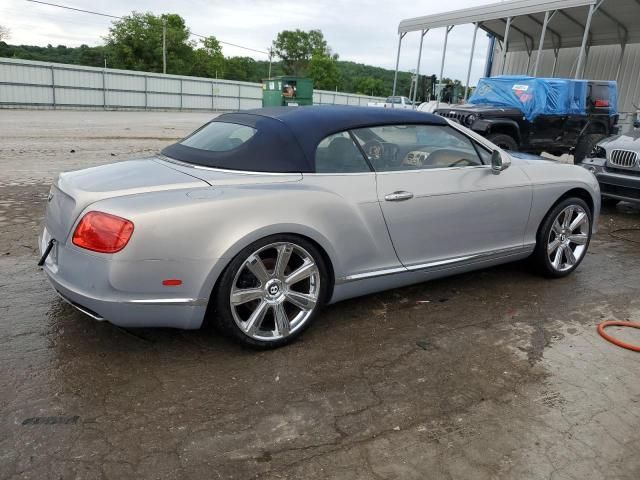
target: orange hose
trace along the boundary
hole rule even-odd
[[[640,352],[640,346],[630,344],[622,341],[613,337],[605,332],[605,328],[611,326],[619,326],[636,328],[640,329],[640,323],[637,323],[625,321],[605,321],[598,325],[597,330],[600,335],[607,340],[612,343],[616,345],[633,351]]]

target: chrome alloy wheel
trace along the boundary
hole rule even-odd
[[[234,278],[229,299],[233,318],[238,327],[247,335],[255,340],[270,341],[279,340],[287,337],[302,327],[313,313],[319,301],[320,287],[320,272],[312,256],[300,246],[290,242],[279,242],[264,246],[250,255],[239,268]]]
[[[552,266],[556,271],[561,272],[569,270],[580,261],[585,254],[590,232],[590,221],[587,213],[580,205],[569,205],[558,214],[552,223],[547,244],[547,252],[549,260]]]

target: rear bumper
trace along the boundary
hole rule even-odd
[[[158,279],[162,266],[157,261],[141,262],[130,262],[127,266],[101,257],[85,253],[76,248],[57,243],[55,248],[45,262],[43,269],[56,292],[66,301],[79,310],[94,319],[100,321],[104,320],[122,327],[165,327],[185,329],[196,329],[200,327],[204,319],[208,299],[193,297],[188,290],[165,292],[155,292],[145,291],[145,277],[150,275]],[[125,291],[114,286],[121,282],[127,270],[139,286],[135,291]],[[49,240],[46,228],[39,241],[41,254]],[[173,272],[176,266],[170,266]]]

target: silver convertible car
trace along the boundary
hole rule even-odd
[[[585,256],[600,208],[600,194],[595,176],[584,168],[503,152],[485,139],[459,125],[430,114],[408,110],[321,106],[263,109],[221,115],[156,156],[61,174],[50,190],[42,239],[40,263],[56,291],[67,301],[91,317],[125,327],[155,327],[200,328],[206,317],[243,344],[261,348],[276,347],[292,341],[312,323],[323,304],[529,257],[541,272],[553,278],[571,273]]]

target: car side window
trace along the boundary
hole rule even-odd
[[[492,164],[491,163],[492,151],[491,151],[479,143],[473,140],[471,140],[477,151],[481,159],[483,164],[488,165]]]
[[[485,164],[474,141],[447,125],[391,125],[365,128],[352,131],[360,144],[375,170],[381,172],[460,167],[475,167]]]
[[[315,162],[315,169],[316,173],[349,173],[370,172],[371,170],[360,150],[354,142],[348,132],[342,132],[328,136],[322,140],[316,149]]]

